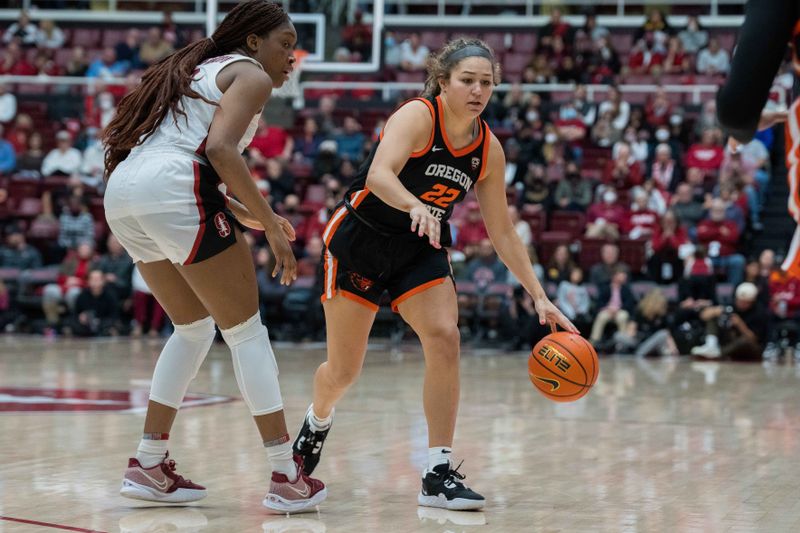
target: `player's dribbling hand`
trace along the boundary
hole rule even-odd
[[[581,334],[578,330],[566,316],[546,297],[543,297],[538,299],[534,299],[535,308],[541,325],[548,323],[553,327],[553,325],[559,325],[565,330],[572,333]]]
[[[282,270],[280,281],[281,285],[290,285],[297,277],[297,262],[288,240],[285,230],[278,220],[273,220],[271,224],[265,226],[265,234],[276,259],[276,263],[272,273],[272,278],[276,277]]]
[[[424,205],[420,203],[409,211],[409,215],[411,219],[411,231],[416,233],[421,237],[426,234],[429,238],[429,242],[436,250],[441,248],[440,241],[441,224],[430,212]]]

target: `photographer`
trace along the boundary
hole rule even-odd
[[[745,282],[736,287],[734,304],[730,306],[710,306],[700,311],[700,318],[706,323],[706,343],[691,350],[693,355],[714,359],[722,357],[734,360],[757,360],[761,359],[767,334],[767,311],[758,301],[758,288],[750,282]]]

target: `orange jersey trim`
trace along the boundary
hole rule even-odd
[[[338,292],[340,296],[350,300],[366,307],[375,313],[379,310],[379,306],[368,300],[362,297],[344,289],[340,289]]]
[[[432,104],[427,99],[421,98],[413,98],[402,103],[398,108],[398,109],[410,102],[415,101],[421,101],[427,106],[430,112],[432,120],[432,125],[429,139],[425,147],[418,151],[412,152],[409,156],[409,158],[415,158],[420,157],[428,153],[431,148],[432,147],[435,135],[435,112]],[[385,125],[381,131],[379,137],[379,141],[383,140]]]
[[[444,107],[440,96],[436,96],[439,116],[440,130],[447,147],[453,156],[457,157],[461,157],[468,154],[476,149],[484,139],[484,130],[482,121],[479,119],[480,132],[474,141],[467,146],[458,150],[453,147],[448,137],[445,126],[444,115]]]
[[[394,312],[398,312],[398,306],[405,301],[413,296],[422,292],[430,288],[444,283],[447,279],[446,277],[441,278],[430,281],[418,286],[406,292],[391,302],[391,307]]]
[[[486,177],[486,172],[488,167],[489,151],[490,146],[491,142],[491,138],[489,136],[484,144],[482,155],[482,164],[481,171],[477,180],[480,181]],[[487,137],[490,130],[484,120],[483,124]]]

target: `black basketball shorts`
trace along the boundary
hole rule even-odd
[[[321,298],[323,302],[339,294],[377,312],[384,291],[388,291],[393,311],[397,312],[399,304],[411,297],[431,287],[444,283],[453,274],[446,249],[433,248],[426,238],[415,239],[413,235],[403,236],[388,236],[379,233],[342,208],[335,211],[323,235],[325,247],[322,259],[323,293]]]

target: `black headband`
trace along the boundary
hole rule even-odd
[[[483,47],[476,45],[468,45],[453,52],[446,57],[447,62],[456,62],[469,57],[482,57],[487,59],[494,64],[494,58],[490,51]]]

